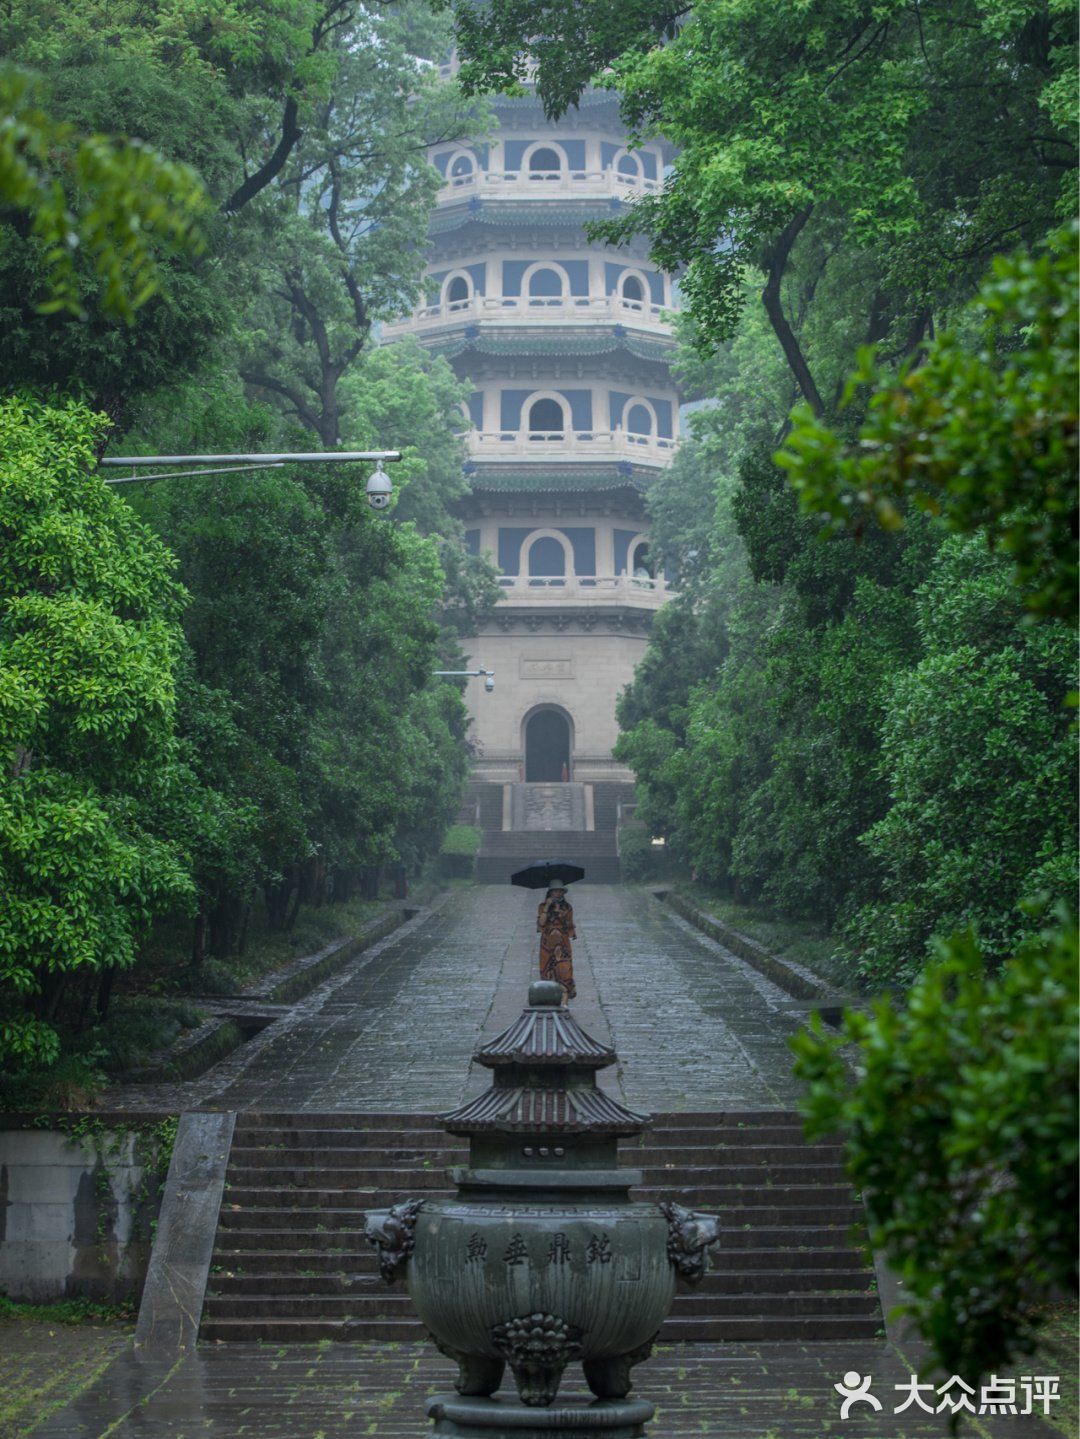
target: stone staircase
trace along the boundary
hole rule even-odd
[[[451,1193],[444,1167],[464,1161],[467,1145],[446,1135],[429,1116],[393,1114],[246,1114],[237,1118],[200,1333],[208,1341],[418,1340],[424,1334],[402,1286],[388,1288],[379,1276],[373,1252],[362,1237],[362,1212],[413,1195]],[[724,1230],[706,1278],[696,1290],[679,1292],[661,1342],[869,1339],[883,1323],[872,1268],[860,1245],[864,1215],[841,1170],[839,1145],[805,1143],[797,1115],[780,1110],[753,1113],[656,1115],[642,1141],[622,1144],[623,1162],[645,1171],[638,1199],[668,1199],[724,1214]]]
[[[581,865],[586,871],[586,883],[617,883],[620,878],[620,866],[613,833],[607,834],[596,831],[559,830],[551,832],[523,831],[493,831],[484,833],[473,874],[479,883],[508,883],[512,873],[526,866],[536,859],[554,857]],[[537,893],[537,902],[543,894]]]
[[[475,862],[474,877],[480,883],[507,883],[512,873],[539,858],[556,857],[580,864],[586,871],[586,883],[617,883],[622,878],[615,839],[619,803],[633,798],[633,786],[609,781],[591,784],[594,809],[593,829],[585,828],[585,784],[569,782],[556,784],[518,783],[510,786],[509,829],[503,829],[503,786],[475,784],[468,791],[482,828],[481,845]]]

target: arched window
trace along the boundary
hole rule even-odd
[[[624,276],[621,287],[621,296],[624,301],[638,305],[642,304],[645,299],[645,293],[643,283],[637,275],[629,274]]]
[[[527,427],[529,440],[546,441],[554,441],[563,439],[566,427],[564,406],[557,400],[550,397],[536,399],[529,407]]]
[[[619,175],[625,179],[632,181],[640,181],[642,172],[641,163],[637,156],[630,153],[624,153],[618,157],[616,169]]]
[[[652,581],[655,577],[655,565],[651,558],[647,539],[643,537],[633,544],[628,555],[628,570],[633,579],[640,581]]]
[[[566,574],[566,554],[563,545],[552,536],[542,536],[532,544],[528,554],[528,573],[531,578],[556,579],[563,580]]]
[[[630,404],[627,408],[625,422],[625,428],[630,435],[650,436],[655,433],[655,416],[651,409],[645,403],[638,401]]]
[[[449,308],[459,308],[469,303],[472,293],[470,281],[466,276],[456,275],[450,279],[445,288],[444,301]]]
[[[476,167],[474,158],[466,153],[460,153],[453,158],[448,168],[447,177],[451,184],[458,184],[467,183],[475,175]]]
[[[530,305],[549,305],[558,303],[565,298],[567,291],[567,277],[563,271],[550,267],[540,267],[532,270],[528,275],[527,284],[528,301]]]
[[[568,539],[563,534],[549,530],[533,531],[522,544],[519,562],[519,573],[527,576],[529,585],[535,588],[564,585],[567,576],[574,574],[573,552]]]
[[[559,179],[563,168],[563,154],[553,146],[542,146],[534,149],[527,155],[527,170],[530,179],[547,180]]]

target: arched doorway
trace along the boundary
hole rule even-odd
[[[526,721],[524,738],[525,758],[525,778],[527,782],[557,782],[570,776],[570,721],[565,712],[555,707],[545,707],[534,712]]]

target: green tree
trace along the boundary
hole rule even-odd
[[[45,280],[40,313],[66,311],[84,320],[76,256],[85,255],[103,288],[98,303],[104,313],[129,321],[160,287],[163,256],[199,253],[206,243],[198,218],[207,201],[192,169],[170,162],[139,142],[118,142],[102,134],[79,135],[71,125],[59,123],[34,104],[30,77],[8,65],[0,69],[0,205],[19,216],[22,228],[40,248]]]
[[[0,795],[0,879],[6,899],[0,917],[0,1059],[16,1064],[54,1059],[58,1051],[57,1022],[66,1015],[77,1019],[114,970],[132,965],[140,935],[154,916],[192,897],[181,845],[148,823],[177,758],[172,735],[175,667],[182,641],[178,623],[185,597],[168,552],[92,471],[104,420],[76,401],[51,404],[16,395],[0,404],[0,693],[0,742],[6,779]]]
[[[1042,1305],[1076,1289],[1077,1133],[1078,942],[1076,926],[1065,917],[1026,941],[998,975],[987,977],[979,947],[969,933],[944,943],[901,1007],[881,999],[870,1014],[848,1011],[841,1036],[826,1035],[820,1023],[794,1041],[797,1074],[810,1085],[806,1111],[811,1136],[840,1130],[846,1135],[849,1172],[866,1200],[873,1244],[883,1250],[906,1287],[905,1311],[914,1317],[945,1374],[961,1374],[972,1384],[1035,1348]],[[853,1086],[840,1052],[855,1045],[860,1080]]]
[[[360,355],[374,323],[407,310],[419,291],[425,254],[414,238],[423,232],[442,178],[423,156],[428,145],[474,133],[481,122],[478,108],[466,104],[457,88],[440,82],[437,70],[423,58],[446,45],[446,31],[422,6],[408,4],[379,13],[360,10],[327,44],[337,66],[327,94],[298,139],[276,184],[260,204],[264,234],[256,308],[239,369],[253,391],[270,397],[330,449],[339,445],[342,425],[339,384]]]
[[[887,702],[880,727],[880,768],[891,796],[887,811],[862,834],[862,844],[877,860],[881,889],[848,926],[848,942],[866,976],[910,983],[933,947],[933,936],[970,928],[978,934],[984,962],[990,967],[1009,957],[1033,924],[1021,904],[1037,895],[1062,903],[1074,892],[1077,863],[1073,785],[1075,746],[1063,697],[1075,682],[1074,639],[1064,627],[1024,627],[1021,605],[1010,585],[1007,566],[987,551],[983,539],[975,537],[948,541],[918,594],[915,613],[922,657],[914,667],[887,678]]]
[[[1075,15],[1047,0],[976,0],[930,9],[913,0],[867,5],[843,1],[709,0],[690,9],[558,0],[497,0],[493,5],[457,5],[459,40],[467,56],[466,85],[505,84],[524,74],[526,48],[539,60],[538,88],[550,111],[562,111],[605,66],[635,132],[664,135],[679,151],[662,195],[644,197],[599,230],[614,240],[642,231],[652,239],[654,259],[665,269],[685,267],[681,286],[704,345],[729,337],[742,308],[745,265],[764,272],[763,306],[805,400],[820,414],[831,404],[829,391],[807,355],[791,287],[793,264],[825,286],[835,256],[848,271],[846,327],[865,341],[886,341],[894,356],[917,353],[940,315],[969,294],[987,262],[1006,240],[1038,240],[1075,196]],[[869,258],[857,289],[850,284],[852,255]]]
[[[891,380],[868,351],[848,385],[849,400],[861,386],[873,387],[867,415],[850,447],[844,435],[802,410],[778,462],[785,467],[807,513],[828,515],[834,527],[864,533],[871,519],[889,530],[900,529],[913,508],[941,517],[954,533],[980,532],[1011,561],[1032,613],[1076,620],[1078,576],[1077,434],[1078,346],[1080,339],[1080,283],[1078,279],[1078,227],[1058,235],[1049,254],[1020,253],[998,260],[971,308],[979,339],[974,348],[958,334],[946,334],[933,344],[925,364]]]

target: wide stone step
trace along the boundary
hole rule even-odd
[[[274,1317],[318,1320],[360,1318],[379,1316],[390,1320],[416,1318],[412,1302],[407,1293],[367,1291],[361,1286],[351,1292],[322,1286],[316,1293],[214,1293],[207,1296],[204,1313],[208,1320],[249,1318],[256,1321]],[[869,1317],[880,1313],[876,1294],[812,1292],[808,1293],[771,1293],[767,1300],[767,1312],[773,1318],[812,1315],[856,1315]],[[763,1297],[759,1294],[691,1294],[676,1295],[672,1310],[672,1318],[743,1318],[763,1312]]]
[[[825,1208],[849,1207],[861,1212],[861,1208],[848,1185],[792,1186],[757,1184],[730,1185],[698,1180],[687,1180],[676,1172],[655,1182],[633,1188],[633,1198],[643,1202],[661,1201],[673,1195],[680,1203],[692,1202],[697,1207],[727,1210],[733,1208],[766,1206],[775,1207],[793,1207],[821,1206]]]
[[[338,1149],[326,1151],[310,1148],[290,1150],[256,1149],[240,1147],[230,1154],[229,1177],[236,1171],[248,1172],[264,1169],[287,1169],[294,1172],[324,1172],[328,1169],[348,1169],[357,1173],[371,1174],[386,1173],[391,1175],[391,1182],[397,1182],[397,1176],[410,1176],[432,1172],[440,1173],[452,1164],[467,1162],[468,1149],[454,1150],[396,1150],[391,1153],[376,1154]]]
[[[341,1266],[337,1271],[306,1273],[301,1265],[291,1272],[279,1265],[261,1274],[228,1271],[210,1273],[208,1298],[245,1298],[258,1305],[264,1298],[285,1301],[291,1296],[327,1295],[380,1303],[383,1297],[394,1297],[394,1292],[381,1280],[373,1254],[370,1265]],[[790,1269],[727,1271],[722,1256],[713,1256],[714,1271],[708,1273],[691,1294],[678,1294],[677,1303],[684,1308],[684,1299],[705,1306],[704,1310],[694,1307],[692,1312],[710,1312],[730,1297],[767,1294],[776,1296],[869,1293],[869,1276],[864,1268],[794,1270]]]
[[[816,1217],[796,1226],[786,1221],[782,1223],[760,1221],[756,1223],[731,1225],[730,1221],[720,1231],[717,1252],[745,1250],[820,1254],[822,1250],[840,1250],[858,1253],[849,1241],[853,1226],[848,1220],[837,1223],[825,1222]]]
[[[346,1188],[243,1186],[230,1182],[223,1198],[223,1211],[271,1211],[280,1206],[291,1210],[312,1209],[328,1211],[356,1210],[358,1198],[371,1199],[374,1208],[380,1196],[392,1197],[406,1194],[410,1188],[415,1194],[450,1193],[444,1176],[424,1173],[403,1177],[399,1185],[367,1183],[369,1176],[357,1176],[357,1182]],[[680,1183],[677,1174],[660,1183],[636,1188],[634,1197],[645,1202],[669,1198],[713,1211],[766,1208],[785,1209],[820,1205],[832,1210],[845,1208],[857,1212],[848,1186],[722,1186],[692,1182]]]
[[[415,1311],[408,1293],[397,1293],[384,1287],[385,1291],[372,1297],[360,1290],[355,1293],[311,1291],[304,1295],[289,1294],[275,1295],[227,1296],[208,1295],[205,1302],[204,1315],[208,1319],[249,1317],[254,1320],[274,1317],[317,1320],[332,1319],[348,1319],[355,1314],[359,1317],[379,1315],[391,1319],[415,1319]]]
[[[704,1289],[718,1284],[735,1290],[742,1288],[744,1274],[749,1284],[758,1280],[769,1287],[788,1282],[794,1287],[804,1287],[802,1275],[829,1277],[817,1287],[834,1287],[867,1287],[873,1278],[862,1254],[853,1248],[838,1247],[790,1248],[738,1248],[732,1242],[730,1234],[725,1234],[711,1261],[712,1269],[702,1282]],[[239,1279],[286,1275],[303,1280],[309,1291],[329,1276],[379,1276],[376,1252],[366,1244],[360,1249],[295,1250],[287,1248],[219,1248],[215,1250],[212,1275]]]
[[[373,1193],[399,1196],[409,1190],[447,1189],[451,1164],[406,1172],[392,1182],[378,1181],[378,1177],[366,1167],[344,1168],[311,1165],[291,1167],[246,1166],[229,1170],[227,1191],[235,1202],[258,1202],[251,1191],[285,1194],[291,1199],[301,1193],[327,1193],[329,1203],[340,1203],[340,1196],[360,1193],[367,1197]],[[647,1170],[645,1184],[633,1186],[632,1195],[638,1199],[674,1189],[712,1194],[718,1190],[788,1195],[799,1188],[819,1197],[836,1191],[851,1199],[853,1190],[842,1174],[830,1167],[779,1167],[775,1170],[735,1170],[724,1168],[706,1171],[674,1166]],[[419,1172],[426,1177],[418,1183],[414,1178]]]
[[[382,1150],[357,1148],[353,1146],[252,1146],[244,1144],[232,1149],[230,1170],[285,1169],[301,1174],[332,1171],[353,1172],[389,1160],[393,1168],[423,1169],[467,1163],[468,1146],[402,1145]],[[773,1174],[778,1171],[808,1173],[812,1178],[827,1174],[843,1175],[839,1155],[801,1151],[794,1147],[728,1150],[704,1146],[680,1148],[624,1148],[619,1157],[622,1167],[668,1170],[673,1168]]]
[[[788,1145],[728,1146],[722,1143],[694,1145],[663,1145],[651,1144],[641,1146],[623,1145],[620,1149],[620,1162],[638,1166],[678,1164],[694,1167],[723,1165],[727,1167],[770,1168],[780,1166],[816,1169],[826,1166],[841,1173],[843,1166],[843,1155],[840,1149],[821,1149],[796,1144]]]
[[[786,1292],[752,1293],[676,1294],[671,1313],[676,1320],[685,1316],[704,1318],[746,1317],[766,1311],[770,1316],[837,1315],[881,1316],[876,1293]]]
[[[800,1127],[794,1123],[790,1125],[767,1125],[748,1130],[722,1125],[711,1128],[700,1126],[689,1126],[666,1128],[649,1127],[640,1138],[623,1141],[620,1148],[632,1150],[637,1147],[705,1147],[721,1149],[774,1149],[778,1147],[795,1147],[809,1154],[823,1152],[843,1155],[843,1145],[835,1141],[822,1139],[809,1143],[802,1138]]]
[[[316,1343],[329,1340],[344,1342],[377,1341],[384,1343],[414,1343],[425,1339],[425,1332],[418,1320],[374,1317],[348,1323],[341,1320],[321,1320],[222,1318],[204,1319],[200,1332],[200,1342],[229,1342]]]
[[[255,1130],[280,1129],[300,1129],[309,1134],[317,1131],[348,1129],[359,1131],[400,1131],[418,1129],[436,1129],[441,1133],[436,1117],[430,1112],[412,1114],[396,1110],[365,1112],[344,1110],[314,1111],[299,1110],[295,1111],[245,1111],[238,1119],[235,1135]]]
[[[666,1321],[658,1335],[659,1343],[737,1342],[839,1342],[874,1339],[881,1333],[880,1319],[872,1316],[847,1315],[773,1316],[766,1313],[747,1317],[705,1318],[694,1316]],[[348,1320],[242,1319],[217,1318],[205,1321],[199,1338],[211,1342],[227,1341],[284,1343],[354,1342],[414,1343],[425,1339],[420,1321],[381,1317]]]
[[[219,1216],[220,1229],[239,1230],[280,1229],[351,1230],[361,1234],[366,1210],[377,1205],[315,1210],[291,1206],[233,1207],[227,1195]],[[750,1203],[742,1196],[738,1203],[724,1204],[717,1203],[712,1206],[732,1229],[801,1225],[813,1225],[823,1227],[844,1227],[860,1221],[863,1214],[860,1204]],[[697,1204],[696,1193],[671,1189],[665,1192],[677,1194]],[[317,1214],[319,1225],[311,1224]]]
[[[285,1252],[293,1256],[298,1264],[310,1254],[358,1255],[367,1251],[368,1247],[361,1230],[348,1231],[308,1228],[301,1226],[255,1227],[246,1229],[235,1226],[220,1226],[212,1261],[215,1266],[227,1257],[242,1252]],[[314,1215],[305,1215],[309,1225]]]
[[[880,1312],[866,1315],[835,1315],[828,1313],[805,1315],[776,1315],[770,1312],[759,1312],[754,1315],[670,1318],[660,1327],[658,1342],[662,1344],[736,1342],[768,1343],[772,1342],[833,1343],[857,1340],[870,1340],[883,1334]]]
[[[287,1229],[308,1232],[352,1232],[360,1236],[364,1230],[366,1207],[352,1207],[321,1211],[288,1206],[259,1208],[234,1206],[226,1202],[222,1206],[219,1216],[219,1227],[230,1231],[247,1232]]]
[[[419,1128],[396,1130],[376,1130],[366,1133],[349,1127],[312,1129],[281,1127],[238,1128],[234,1132],[233,1150],[292,1154],[298,1150],[341,1150],[368,1155],[401,1150],[427,1153],[433,1150],[466,1150],[467,1144],[447,1135],[444,1130],[436,1128]]]
[[[363,1251],[325,1251],[300,1253],[292,1250],[258,1249],[254,1250],[232,1249],[215,1249],[210,1277],[211,1286],[220,1278],[230,1276],[260,1280],[265,1276],[302,1278],[309,1290],[318,1282],[357,1272],[377,1272],[377,1261],[373,1250],[366,1246]]]
[[[652,1127],[662,1129],[698,1128],[713,1131],[731,1129],[740,1133],[765,1129],[787,1128],[802,1133],[802,1121],[798,1112],[790,1109],[736,1109],[724,1111],[682,1111],[676,1112],[658,1111],[652,1113]]]

